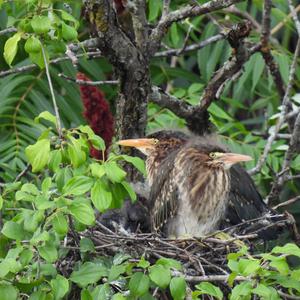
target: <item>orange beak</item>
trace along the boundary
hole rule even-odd
[[[223,153],[217,158],[225,163],[225,164],[232,165],[236,163],[249,161],[253,158],[247,155],[245,155],[234,153]]]
[[[119,144],[119,145],[129,147],[134,147],[146,155],[150,155],[149,154],[154,148],[158,141],[156,139],[148,138],[142,138],[140,139],[133,139],[121,140],[116,143]]]
[[[122,146],[131,147],[139,148],[148,147],[152,147],[156,144],[155,139],[142,138],[140,139],[133,139],[121,140],[116,143]]]

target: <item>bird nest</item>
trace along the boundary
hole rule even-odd
[[[268,250],[273,246],[260,238],[260,229],[251,229],[251,223],[264,218],[270,218],[270,216],[265,216],[260,218],[242,223],[222,230],[209,236],[201,238],[171,239],[165,238],[155,233],[129,233],[119,226],[113,231],[99,222],[94,227],[82,232],[79,237],[76,232],[70,233],[74,236],[69,236],[65,242],[65,247],[70,249],[66,257],[57,264],[57,267],[64,276],[69,276],[72,272],[76,263],[80,258],[78,245],[80,244],[79,238],[89,238],[93,241],[95,250],[94,255],[98,256],[111,257],[121,253],[128,255],[131,261],[138,262],[143,255],[150,263],[155,263],[158,258],[171,258],[180,262],[183,267],[181,271],[173,270],[173,276],[183,276],[191,288],[197,283],[204,281],[216,282],[226,294],[230,290],[226,283],[230,273],[227,263],[227,258],[228,254],[238,252],[244,246],[248,247],[248,253],[253,253]],[[269,226],[277,231],[282,232],[282,228],[287,228],[294,236],[297,235],[296,229],[293,217],[288,214],[271,216],[279,220],[273,222]],[[278,245],[278,239],[275,244]]]

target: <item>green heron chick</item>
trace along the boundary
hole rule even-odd
[[[230,175],[229,170],[232,165],[238,162],[251,160],[250,156],[224,152],[224,149],[212,142],[206,138],[195,138],[190,140],[186,139],[182,136],[162,132],[156,134],[150,138],[126,140],[120,141],[119,144],[125,146],[132,146],[137,148],[147,156],[146,165],[148,176],[148,180],[150,187],[151,218],[152,228],[156,231],[162,229],[169,236],[181,236],[190,235],[198,237],[208,234],[216,230],[225,216],[226,209],[229,204],[228,197],[230,189]]]

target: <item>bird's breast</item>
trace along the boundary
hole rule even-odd
[[[197,165],[197,161],[191,161],[182,162],[179,169],[177,165],[176,179],[178,191],[178,208],[177,213],[173,219],[169,221],[167,231],[169,236],[170,235],[178,237],[188,235],[196,237],[200,237],[208,234],[218,229],[219,224],[225,213],[227,202],[229,187],[229,176],[226,170],[222,169],[217,169],[213,170],[203,167],[203,165]]]

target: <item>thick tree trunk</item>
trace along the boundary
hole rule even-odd
[[[116,131],[117,137],[121,139],[128,138],[144,137],[147,119],[147,99],[151,89],[149,66],[149,57],[146,50],[147,26],[142,20],[146,18],[142,13],[143,9],[142,2],[139,2],[132,15],[132,20],[129,18],[125,19],[131,24],[120,24],[111,0],[90,0],[85,1],[86,13],[87,18],[91,25],[92,34],[98,37],[98,46],[104,56],[108,58],[110,62],[113,66],[117,77],[120,81],[120,91],[117,100],[116,127]],[[131,169],[127,168],[131,178],[135,177]],[[126,28],[126,33],[123,29]],[[141,13],[136,15],[134,13]]]

